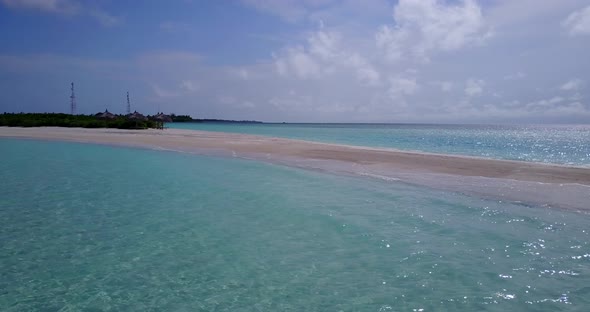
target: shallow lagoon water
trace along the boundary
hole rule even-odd
[[[590,166],[590,127],[586,125],[444,125],[408,124],[251,124],[229,123],[172,123],[168,125],[173,128],[210,131],[231,132],[297,139],[321,142],[427,152],[464,155],[490,158],[563,164],[581,166]]]
[[[0,140],[0,311],[185,311],[204,310],[227,311],[406,311],[477,310],[585,311],[590,305],[590,246],[589,215],[554,209],[511,204],[410,186],[394,181],[347,177],[231,158],[216,158],[169,152],[68,143],[13,140]]]

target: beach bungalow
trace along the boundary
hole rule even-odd
[[[156,128],[159,129],[163,130],[165,122],[172,122],[172,118],[168,115],[162,113],[158,113],[158,114],[152,117],[152,121],[153,119],[156,123]]]
[[[108,109],[104,111],[106,112],[100,112],[96,114],[95,115],[96,118],[101,119],[111,120],[116,118],[116,115],[109,112]]]
[[[142,123],[148,120],[148,118],[141,114],[136,111],[133,111],[135,112],[127,115],[126,116],[127,120],[134,122],[135,122],[135,127],[137,130],[140,121]]]

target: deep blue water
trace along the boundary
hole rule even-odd
[[[234,124],[212,123],[170,123],[170,128],[243,133],[332,143],[440,153],[466,155],[490,158],[541,162],[585,166],[590,166],[590,126],[574,125],[540,125],[518,126],[483,125],[427,125],[405,124]]]
[[[590,305],[590,215],[498,202],[390,182],[326,174],[237,159],[205,157],[179,153],[67,143],[12,140],[0,140],[0,311],[423,311],[586,311]]]

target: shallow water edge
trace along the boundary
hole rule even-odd
[[[166,147],[155,144],[128,141],[124,142],[114,141],[103,142],[78,138],[38,138],[20,137],[14,139],[25,139],[55,141],[71,141],[79,143],[138,148],[209,156],[248,159],[297,168],[334,174],[354,176],[360,178],[387,181],[393,181],[440,190],[453,192],[493,200],[510,202],[520,204],[569,210],[587,214],[590,213],[590,185],[575,183],[547,183],[501,178],[495,178],[435,173],[417,170],[408,170],[393,168],[380,164],[319,159],[297,156],[287,156],[270,153],[243,152],[225,148],[203,148],[192,146],[182,146]]]

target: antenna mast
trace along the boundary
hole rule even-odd
[[[131,107],[130,106],[129,92],[127,92],[127,106],[126,111],[127,109],[127,114],[130,114]]]
[[[71,97],[70,95],[71,102],[70,100],[71,108],[71,114],[74,115],[76,114],[76,100],[74,90],[74,84],[72,81],[71,86]]]

